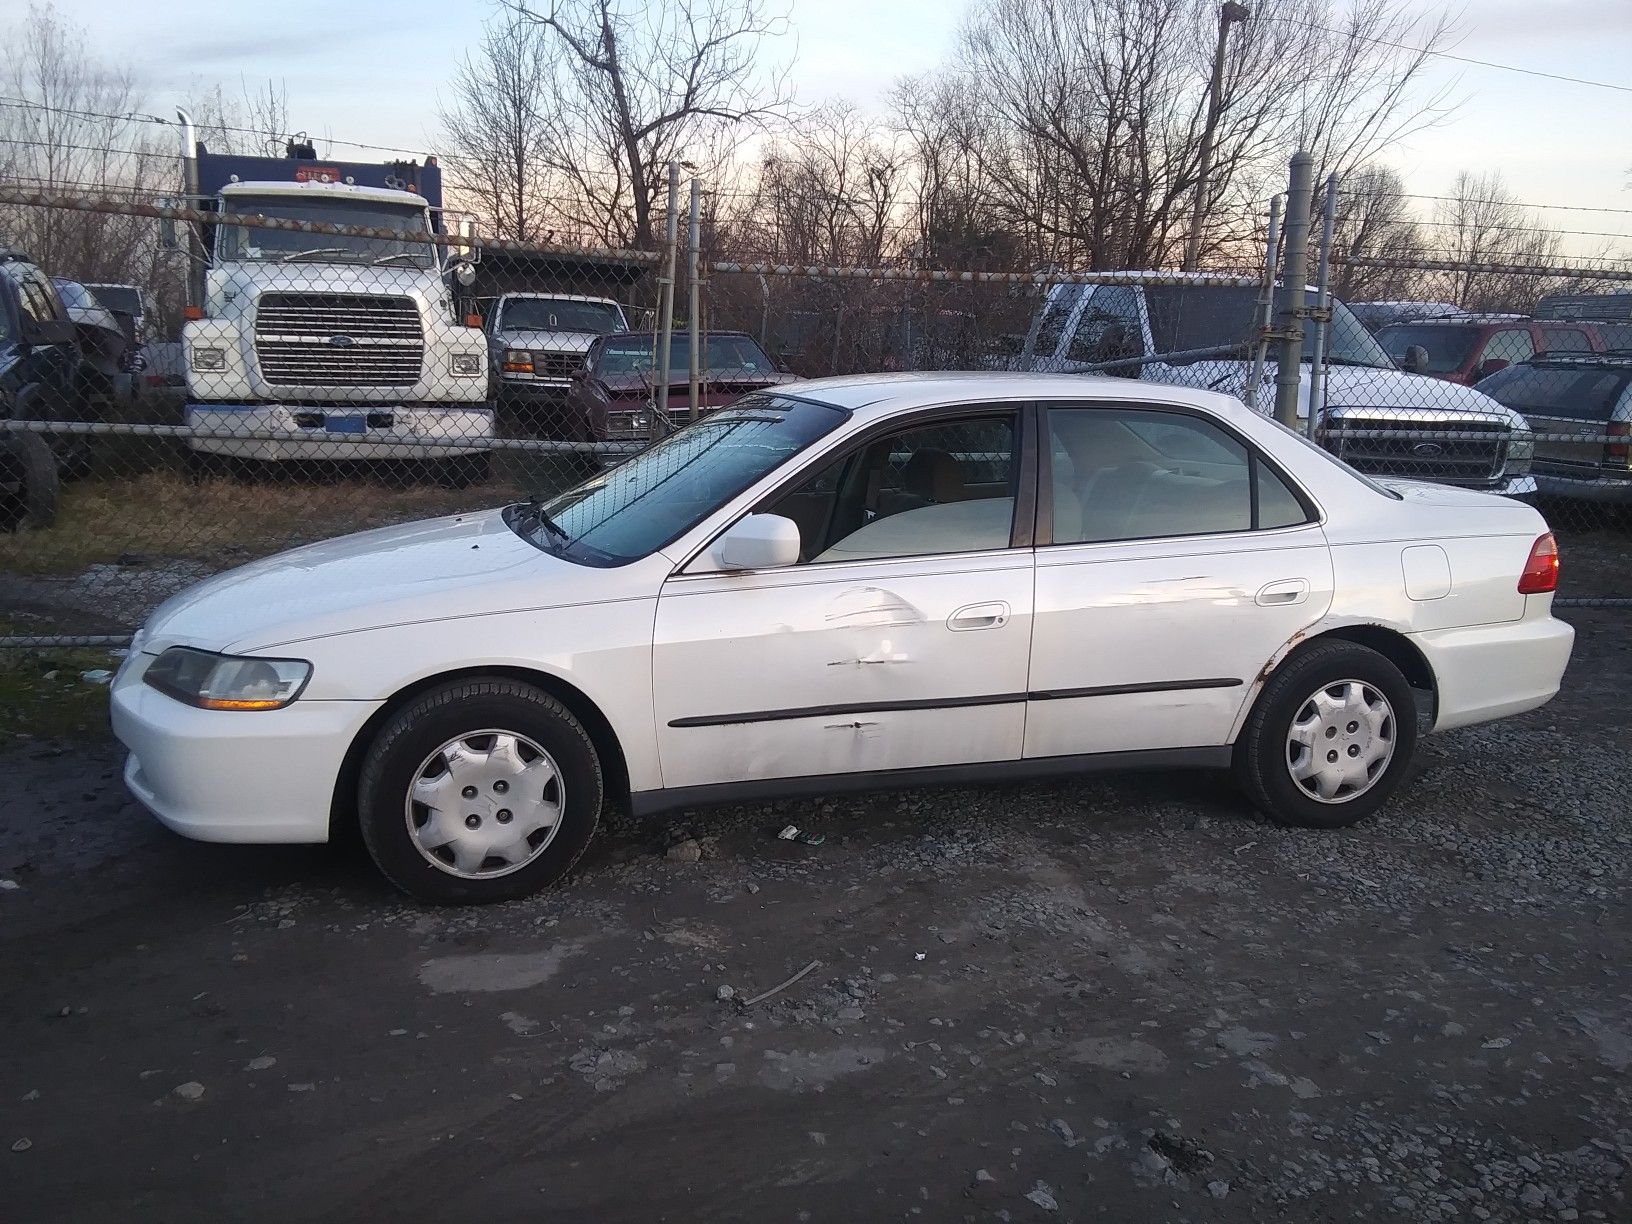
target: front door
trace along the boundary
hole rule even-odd
[[[1043,503],[1039,515],[1035,620],[1025,741],[1027,758],[1225,744],[1255,679],[1283,645],[1326,613],[1334,591],[1329,550],[1310,504],[1254,450],[1210,420],[1179,410],[1056,403],[1045,410]]]
[[[801,530],[801,561],[780,570],[708,573],[707,554],[665,584],[656,615],[653,663],[654,700],[664,787],[899,770],[1019,759],[1023,744],[1033,580],[1029,512],[1016,517],[1026,465],[1020,463],[1021,413],[1014,409],[964,409],[951,419],[944,413],[873,434],[758,509],[792,518]]]

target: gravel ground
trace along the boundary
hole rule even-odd
[[[26,743],[0,750],[11,799],[0,812],[0,1017],[0,1215],[7,1220],[691,1220],[1628,1220],[1632,1150],[1632,921],[1624,883],[1632,853],[1628,617],[1575,613],[1581,635],[1564,696],[1532,716],[1427,740],[1416,780],[1381,818],[1340,834],[1284,830],[1261,821],[1214,776],[1153,775],[724,809],[656,823],[614,822],[567,886],[534,901],[478,911],[421,910],[392,895],[352,850],[197,846],[163,832],[121,795],[111,744]],[[788,822],[826,834],[819,847],[775,839]],[[751,1002],[814,962],[792,986]]]

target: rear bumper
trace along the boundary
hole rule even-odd
[[[187,426],[216,436],[190,438],[190,447],[201,453],[264,461],[321,460],[435,459],[477,453],[483,448],[447,444],[485,441],[496,437],[493,409],[486,404],[365,404],[317,407],[297,404],[192,403],[186,406]]]
[[[1437,690],[1437,713],[1433,731],[1440,731],[1519,714],[1539,707],[1556,695],[1573,646],[1574,628],[1548,615],[1492,625],[1434,631],[1410,635],[1433,669]],[[1547,596],[1528,596],[1531,601],[1551,598]]]
[[[159,692],[138,680],[139,662],[117,680],[110,700],[114,733],[130,752],[123,775],[127,788],[165,827],[196,840],[237,843],[314,843],[327,841],[334,788],[346,750],[377,705],[371,702],[298,701],[285,709],[261,713],[236,713],[194,709]]]
[[[1566,471],[1550,471],[1538,470],[1535,475],[1538,492],[1544,495],[1590,501],[1618,504],[1632,504],[1632,472],[1605,469],[1598,471],[1577,468]]]

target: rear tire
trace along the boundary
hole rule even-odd
[[[47,443],[36,433],[0,433],[0,530],[43,529],[52,526],[57,514],[60,485],[56,459]]]
[[[563,877],[585,850],[595,831],[604,796],[603,769],[592,741],[574,716],[559,701],[532,685],[498,677],[447,683],[416,698],[384,725],[366,755],[359,783],[359,822],[363,840],[378,869],[399,889],[422,902],[447,905],[503,902],[534,894]]]
[[[1404,781],[1414,755],[1418,734],[1416,704],[1412,689],[1397,667],[1377,651],[1346,641],[1319,642],[1296,653],[1271,675],[1236,743],[1234,764],[1237,777],[1252,804],[1278,823],[1299,827],[1335,828],[1353,825],[1381,808]]]

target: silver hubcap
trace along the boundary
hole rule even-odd
[[[1319,802],[1336,804],[1351,801],[1371,789],[1387,769],[1395,748],[1396,720],[1390,703],[1379,690],[1358,680],[1344,680],[1322,687],[1308,698],[1294,717],[1287,740],[1286,759],[1292,779],[1307,796]]]
[[[482,730],[454,737],[426,757],[416,772],[405,801],[405,816],[410,837],[421,855],[435,867],[457,877],[474,879],[493,878],[519,870],[538,857],[556,835],[565,800],[564,784],[555,761],[535,741],[505,730]]]

